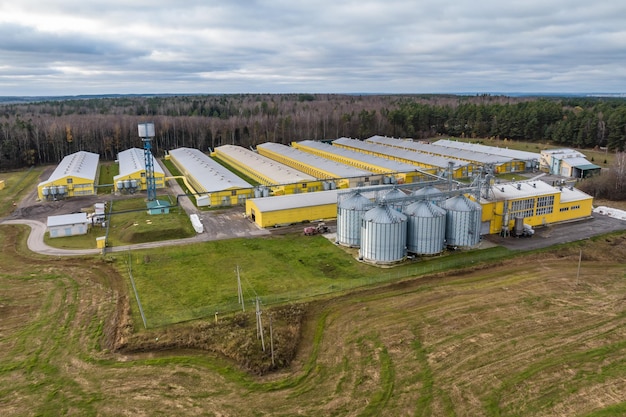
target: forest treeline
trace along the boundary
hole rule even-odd
[[[152,147],[158,157],[168,150],[187,146],[207,151],[221,145],[230,144],[252,147],[265,142],[287,143],[304,140],[330,140],[343,137],[364,139],[374,135],[423,139],[442,136],[477,138],[494,137],[504,139],[549,142],[561,146],[584,148],[606,147],[611,151],[623,151],[626,146],[626,99],[621,98],[473,96],[439,95],[341,95],[319,94],[244,94],[236,95],[119,96],[0,104],[0,171],[41,164],[57,163],[66,155],[81,150],[98,153],[103,160],[114,160],[119,152],[132,147],[143,147],[137,132],[137,124],[154,121],[156,133]]]

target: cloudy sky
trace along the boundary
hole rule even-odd
[[[279,93],[291,92],[332,93],[509,93],[518,92],[571,93],[626,93],[626,2],[615,0],[280,0],[0,0],[0,95],[62,95],[128,93]]]

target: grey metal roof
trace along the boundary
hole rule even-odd
[[[449,162],[453,163],[455,168],[466,166],[471,164],[469,162],[460,160],[455,158],[450,158],[416,152],[408,152],[400,148],[353,139],[347,138],[340,138],[333,141],[333,144],[340,144],[361,151],[373,152],[382,155],[386,155],[390,157],[399,158],[406,160],[413,161],[417,164],[426,165],[447,170]]]
[[[82,213],[75,213],[62,215],[50,216],[47,219],[47,226],[49,227],[66,226],[76,224],[81,224],[88,223],[87,217],[86,213],[80,212]]]
[[[298,144],[336,155],[360,161],[366,164],[387,170],[390,172],[407,172],[416,171],[417,167],[410,164],[381,157],[339,147],[329,144],[317,141],[309,140],[298,142]]]
[[[257,146],[257,148],[266,149],[298,162],[332,174],[336,178],[347,178],[363,176],[369,176],[374,174],[370,171],[359,169],[349,165],[337,162],[324,158],[278,143],[267,142]]]
[[[492,155],[498,155],[513,158],[513,159],[525,161],[530,160],[539,160],[541,157],[540,153],[536,153],[492,146],[482,145],[483,144],[470,143],[446,139],[440,139],[432,144],[434,145],[466,150],[481,153]]]
[[[253,186],[236,175],[220,164],[214,161],[208,156],[197,149],[183,147],[169,151],[170,155],[174,156],[185,168],[194,179],[208,192],[221,191],[236,188],[249,188]]]
[[[48,179],[38,184],[41,185],[71,176],[84,179],[95,182],[95,179],[99,161],[99,154],[84,151],[81,151],[65,156]]]
[[[292,194],[283,195],[250,199],[262,212],[268,212],[317,206],[337,203],[337,195],[340,190],[334,189],[336,190],[321,191],[308,193]]]
[[[240,146],[228,145],[223,145],[215,148],[215,151],[226,155],[268,179],[274,184],[288,184],[298,182],[305,182],[317,180],[314,177],[264,156]]]
[[[576,157],[572,158],[565,158],[561,161],[572,167],[575,167],[581,169],[596,169],[601,168],[601,167],[592,163],[585,158],[581,157]]]
[[[366,140],[367,142],[397,147],[414,151],[458,159],[485,164],[491,164],[498,165],[511,162],[513,158],[496,155],[489,155],[481,153],[452,148],[417,142],[410,139],[401,139],[378,136],[374,136]]]
[[[145,154],[143,149],[136,148],[132,148],[118,153],[119,170],[119,174],[114,178],[131,175],[138,172],[145,171]],[[151,155],[154,172],[164,174],[163,170],[156,160],[153,155]]]

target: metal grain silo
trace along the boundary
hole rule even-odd
[[[463,247],[471,247],[477,245],[480,240],[480,230],[481,224],[482,208],[479,204],[474,202],[463,195],[459,195],[445,200],[442,205],[446,212],[446,243],[448,246]]]
[[[446,210],[427,200],[420,200],[411,204],[405,208],[404,212],[407,216],[407,251],[413,253],[423,255],[429,255],[441,253],[445,249],[446,215]]]
[[[407,216],[393,209],[385,204],[381,204],[366,212],[363,216],[361,230],[361,244],[359,252],[360,259],[371,262],[386,264],[401,261],[406,257]]]
[[[412,197],[413,196],[426,199],[426,200],[435,201],[443,199],[443,196],[441,191],[432,185],[428,185],[424,187],[417,190],[412,193]]]
[[[382,199],[387,205],[397,211],[401,212],[406,201],[407,195],[399,189],[394,187],[383,196]]]
[[[372,202],[358,191],[351,196],[343,200],[338,203],[337,220],[337,228],[336,237],[337,243],[347,246],[354,247],[360,246],[361,242],[361,221],[362,217],[372,206]]]

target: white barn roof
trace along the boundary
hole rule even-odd
[[[333,144],[337,143],[349,147],[392,157],[412,161],[418,164],[426,165],[443,169],[447,169],[449,162],[453,163],[455,168],[466,166],[471,164],[469,162],[460,160],[455,158],[447,158],[439,156],[426,154],[418,152],[409,152],[400,148],[367,142],[355,139],[345,138],[340,138],[333,141]]]
[[[121,152],[118,154],[119,168],[119,175],[115,176],[117,177],[127,176],[141,171],[145,171],[145,157],[143,149],[136,148],[132,148]],[[160,166],[152,154],[152,160],[154,172],[164,174],[162,167]]]
[[[374,155],[361,153],[357,151],[344,148],[317,141],[309,140],[298,142],[298,143],[311,148],[352,159],[358,160],[370,165],[379,167],[390,170],[388,172],[409,172],[418,170],[416,166],[398,161]]]
[[[47,219],[47,226],[50,227],[68,226],[68,225],[88,223],[87,217],[86,213],[80,212],[82,213],[75,213],[62,215],[50,216]]]
[[[208,156],[197,149],[183,147],[168,152],[180,162],[194,179],[208,192],[222,191],[234,188],[249,188],[253,186],[242,179],[220,164],[214,161]]]
[[[308,165],[333,174],[337,178],[347,178],[363,176],[369,176],[373,174],[372,171],[362,170],[349,165],[337,162],[308,153],[282,144],[268,142],[263,144],[258,145],[257,148],[263,148],[281,155],[303,164]]]
[[[469,161],[485,164],[491,164],[498,165],[511,162],[513,158],[496,155],[491,155],[459,149],[416,142],[410,139],[400,139],[378,136],[374,136],[366,140],[367,142],[413,150],[414,151]]]
[[[71,176],[85,179],[89,181],[95,181],[96,173],[98,168],[99,158],[98,154],[84,151],[81,151],[65,156],[48,179],[38,184],[41,185]]]
[[[482,145],[483,144],[470,143],[446,139],[442,139],[433,143],[433,145],[467,150],[470,151],[492,155],[498,155],[512,158],[518,160],[524,161],[533,160],[539,160],[541,157],[540,153],[536,153],[492,146]]]
[[[270,180],[277,185],[294,183],[295,182],[307,182],[317,180],[313,177],[303,172],[247,149],[240,146],[228,145],[223,145],[214,149],[228,156],[242,164],[248,167]]]
[[[491,186],[491,190],[496,200],[511,200],[525,198],[529,198],[544,195],[549,195],[558,193],[559,190],[543,181],[539,180],[532,180],[528,181],[520,181],[501,184],[496,184]]]
[[[337,203],[337,196],[340,190],[335,190],[321,191],[317,192],[293,194],[258,198],[251,199],[259,210],[263,212],[267,212],[284,210],[311,207]]]

